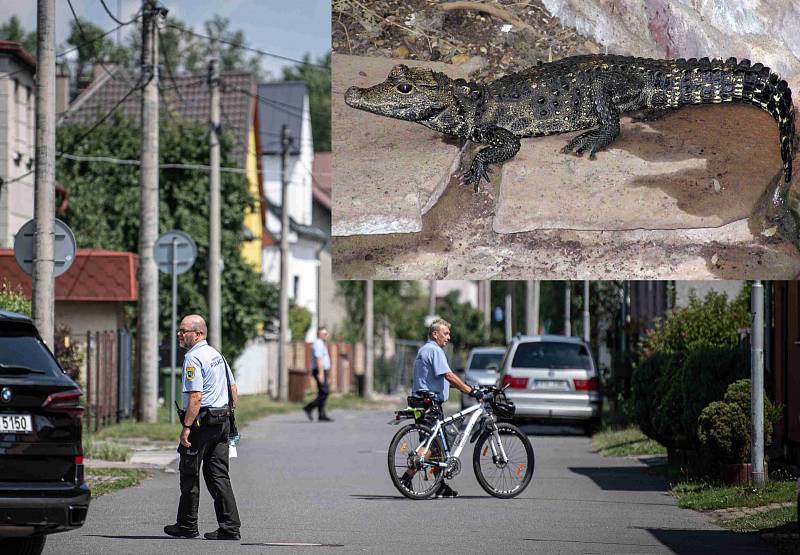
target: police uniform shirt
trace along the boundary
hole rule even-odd
[[[443,376],[451,371],[444,351],[434,340],[429,340],[418,352],[415,361],[413,371],[413,387],[412,392],[423,391],[429,391],[435,394],[436,401],[444,402],[449,396],[449,383]]]
[[[185,410],[188,406],[189,392],[202,392],[201,407],[222,407],[228,404],[228,396],[227,383],[225,376],[226,364],[221,354],[204,340],[200,340],[186,354],[184,360],[182,381],[183,389],[183,406]],[[229,370],[228,373],[231,385],[236,383],[232,374]]]
[[[317,370],[317,361],[318,357],[322,359],[323,370],[327,372],[330,368],[330,360],[328,351],[324,341],[320,338],[317,338],[312,345],[312,370]]]

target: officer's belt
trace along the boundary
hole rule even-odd
[[[230,411],[228,405],[221,407],[201,407],[201,408],[198,414],[198,419],[202,425],[207,425],[220,424],[224,422],[230,414]]]

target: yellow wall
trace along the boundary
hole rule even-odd
[[[262,269],[262,251],[261,238],[262,234],[261,205],[260,177],[258,172],[255,131],[252,127],[248,139],[248,144],[246,162],[246,175],[249,191],[255,201],[255,210],[245,209],[244,216],[244,225],[254,234],[254,240],[243,242],[241,250],[244,260],[248,263],[261,275]]]

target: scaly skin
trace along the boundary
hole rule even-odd
[[[596,152],[607,148],[620,134],[620,114],[636,112],[652,118],[685,105],[736,102],[756,105],[769,113],[779,124],[781,155],[786,183],[791,179],[795,131],[791,92],[786,82],[761,64],[751,65],[749,60],[694,59],[660,60],[609,55],[582,55],[532,67],[486,84],[451,79],[444,74],[427,69],[395,65],[385,82],[366,89],[352,87],[346,92],[345,101],[349,106],[385,116],[416,122],[443,133],[487,145],[477,153],[462,179],[477,191],[482,178],[489,182],[489,165],[505,162],[519,152],[520,138],[541,136],[590,129],[571,140],[561,151],[579,156],[586,151],[593,160]]]

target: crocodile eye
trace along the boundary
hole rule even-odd
[[[407,83],[402,83],[396,86],[397,91],[403,94],[408,94],[412,91],[413,87],[411,84]]]

